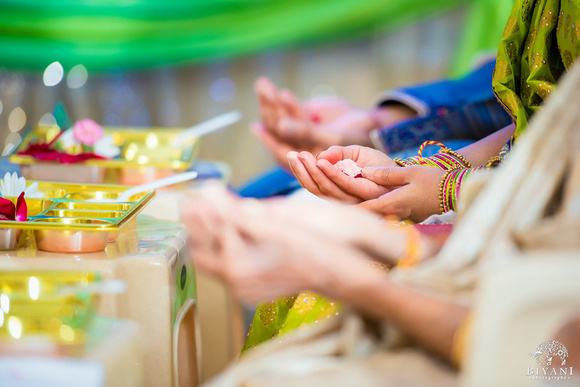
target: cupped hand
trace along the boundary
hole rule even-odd
[[[288,150],[300,151],[305,150],[313,153],[317,153],[333,145],[361,144],[370,145],[369,131],[377,127],[377,123],[370,111],[362,109],[357,109],[341,98],[317,98],[301,103],[290,90],[279,90],[267,77],[261,77],[256,81],[255,88],[258,98],[262,120],[258,123],[253,123],[251,127],[252,131],[267,147],[281,165],[286,166],[285,155]]]
[[[438,168],[423,166],[411,166],[407,167],[362,168],[363,177],[380,185],[394,185],[399,186],[376,198],[359,203],[361,207],[385,215],[394,215],[402,219],[409,219],[416,222],[422,221],[431,215],[440,213],[439,198],[439,185],[445,172]]]
[[[183,219],[188,228],[193,257],[198,268],[224,280],[238,297],[252,303],[273,299],[279,296],[292,294],[303,289],[310,289],[331,296],[334,288],[340,284],[333,280],[352,273],[364,275],[371,270],[364,263],[369,257],[354,247],[334,239],[329,239],[322,233],[315,233],[298,222],[279,216],[271,216],[267,206],[255,200],[241,200],[223,192],[213,190],[202,190],[201,197],[189,200],[184,206]]]
[[[375,149],[363,146],[352,145],[350,146],[333,146],[322,152],[321,152],[316,156],[317,160],[326,160],[333,164],[341,160],[350,159],[354,161],[360,168],[369,167],[394,167],[398,166],[393,160],[384,153]]]
[[[360,167],[377,166],[387,166],[396,167],[396,163],[383,153],[371,148],[355,146],[347,147],[332,147],[325,151],[320,153],[316,158],[308,152],[289,152],[287,156],[291,169],[302,186],[315,195],[325,198],[331,198],[350,203],[354,203],[377,198],[397,187],[395,184],[382,185],[365,178],[355,178],[348,176],[337,169],[334,165],[340,160],[351,159]]]

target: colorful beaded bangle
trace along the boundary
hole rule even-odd
[[[448,208],[447,199],[447,187],[449,180],[449,175],[458,169],[451,169],[446,171],[442,178],[440,182],[439,189],[439,198],[440,210],[442,214],[447,213],[450,209]]]
[[[404,167],[414,165],[419,165],[440,168],[438,169],[446,170],[458,168],[465,168],[464,164],[459,161],[455,158],[445,154],[438,153],[430,157],[424,158],[419,162],[419,156],[415,156],[408,158],[404,160],[398,158],[394,159],[397,164]]]
[[[443,176],[439,186],[439,201],[441,213],[444,213],[453,210],[454,212],[457,208],[457,199],[459,195],[460,188],[464,180],[472,173],[489,169],[499,164],[502,160],[502,158],[496,155],[484,164],[475,168],[458,168],[447,170]]]
[[[425,146],[430,145],[437,145],[441,147],[442,148],[438,151],[446,154],[456,157],[465,167],[470,168],[472,167],[465,157],[458,153],[448,148],[446,148],[444,144],[434,141],[425,141],[420,147],[418,151],[418,153],[419,161],[422,162],[422,152]]]
[[[403,160],[399,158],[394,159],[395,163],[403,167],[414,165],[418,165],[434,167],[444,170],[448,170],[460,168],[471,168],[471,164],[460,154],[446,147],[441,143],[433,141],[425,141],[420,147],[418,151],[418,156],[414,156]],[[422,153],[425,146],[428,145],[439,145],[441,148],[438,153],[430,157],[423,158]]]

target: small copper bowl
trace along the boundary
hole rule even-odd
[[[105,250],[109,237],[109,231],[99,231],[89,230],[85,231],[79,230],[65,230],[44,229],[40,230],[34,230],[34,234],[38,249],[46,251],[64,253],[85,253],[101,251]],[[79,219],[53,218],[51,219],[43,219],[43,222],[55,222],[59,223],[64,222],[70,224],[101,224],[105,225],[111,223],[96,219]]]

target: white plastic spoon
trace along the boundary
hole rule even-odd
[[[241,112],[236,110],[218,116],[193,126],[178,133],[176,137],[173,138],[172,145],[176,146],[181,143],[190,138],[194,138],[199,137],[235,123],[241,119]]]
[[[195,171],[190,171],[160,179],[155,181],[130,188],[124,191],[115,199],[104,198],[96,199],[89,199],[85,202],[104,203],[113,203],[126,202],[132,196],[153,189],[155,189],[195,179],[199,174]]]

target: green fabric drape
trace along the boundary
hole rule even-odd
[[[552,93],[561,75],[570,68],[580,53],[580,5],[577,1],[559,0],[517,0],[507,22],[504,33],[499,45],[497,56],[497,63],[493,78],[493,86],[495,94],[516,122],[515,138],[524,131],[531,116],[540,109],[545,99]]]
[[[507,2],[511,4],[511,0],[357,0],[196,0],[0,0],[0,65],[12,69],[44,70],[48,64],[57,60],[67,69],[80,63],[90,71],[114,69],[138,69],[169,65],[184,65],[300,44],[325,42],[331,39],[360,36],[378,29],[393,28],[463,3],[474,3],[475,7],[470,20],[480,20],[479,26],[483,30],[469,36],[484,36],[489,37],[476,42],[476,46],[464,41],[463,47],[469,48],[455,67],[457,74],[468,69],[471,52],[491,49],[498,42],[502,32],[477,15],[486,9],[501,8],[493,5]],[[490,12],[481,15],[489,18]],[[497,23],[503,23],[507,16]]]

